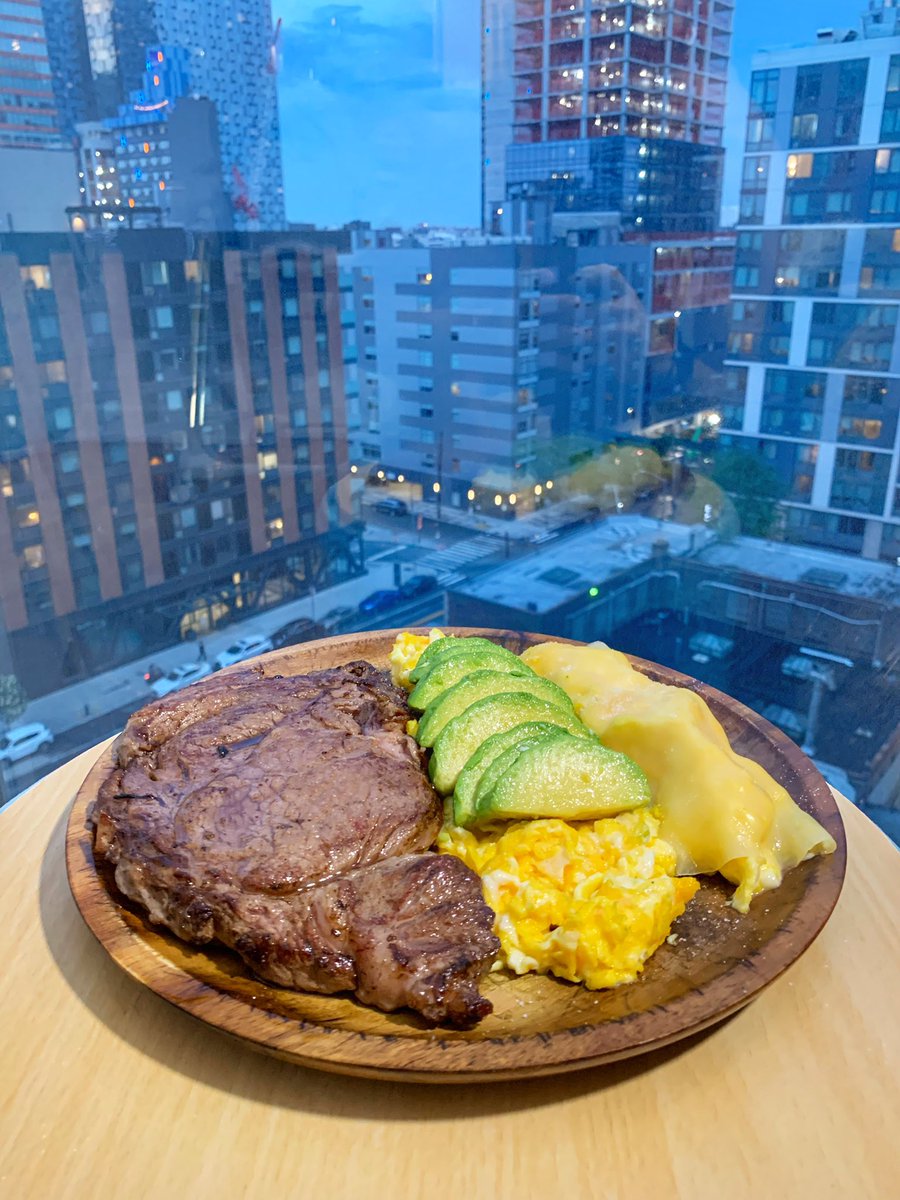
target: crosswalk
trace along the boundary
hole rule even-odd
[[[424,573],[431,573],[436,575],[441,586],[446,588],[464,579],[466,575],[458,569],[495,553],[498,544],[495,538],[484,535],[479,535],[474,538],[462,541],[449,548],[426,555],[416,563],[416,569]]]

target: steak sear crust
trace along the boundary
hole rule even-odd
[[[196,945],[216,940],[236,951],[257,975],[284,986],[325,993],[354,991],[362,1002],[390,1011],[408,1006],[431,1022],[469,1028],[492,1009],[477,988],[499,949],[478,877],[457,858],[427,853],[441,825],[442,805],[423,772],[422,752],[405,730],[410,715],[404,695],[367,662],[298,676],[267,678],[260,667],[214,677],[147,706],[132,717],[115,746],[116,767],[105,780],[90,813],[96,854],[114,866],[118,888],[146,909],[151,919]]]

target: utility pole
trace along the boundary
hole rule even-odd
[[[817,667],[810,673],[810,679],[812,686],[812,692],[807,717],[807,724],[805,737],[802,747],[803,752],[812,758],[815,753],[815,742],[822,699],[826,688],[833,693],[836,687],[833,673],[829,667],[821,668]]]

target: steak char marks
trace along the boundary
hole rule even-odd
[[[116,766],[103,784],[90,814],[96,854],[113,865],[118,888],[146,909],[151,919],[196,945],[216,940],[235,950],[258,976],[288,987],[327,993],[354,991],[361,1001],[389,1011],[409,1006],[430,1021],[468,1028],[492,1009],[477,987],[499,948],[477,876],[456,858],[427,853],[441,825],[442,807],[423,770],[421,751],[404,730],[410,715],[404,697],[369,663],[358,662],[300,677],[268,676],[259,668],[218,675],[146,707],[132,717],[115,747]]]

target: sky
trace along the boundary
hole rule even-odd
[[[281,18],[279,95],[288,219],[330,226],[361,218],[378,226],[419,224],[477,226],[480,215],[480,0],[363,0],[323,4],[316,0],[273,0],[273,15]],[[737,202],[751,57],[758,49],[814,42],[816,30],[825,26],[856,27],[865,0],[737,0],[726,118],[726,182],[723,202],[726,219]]]

